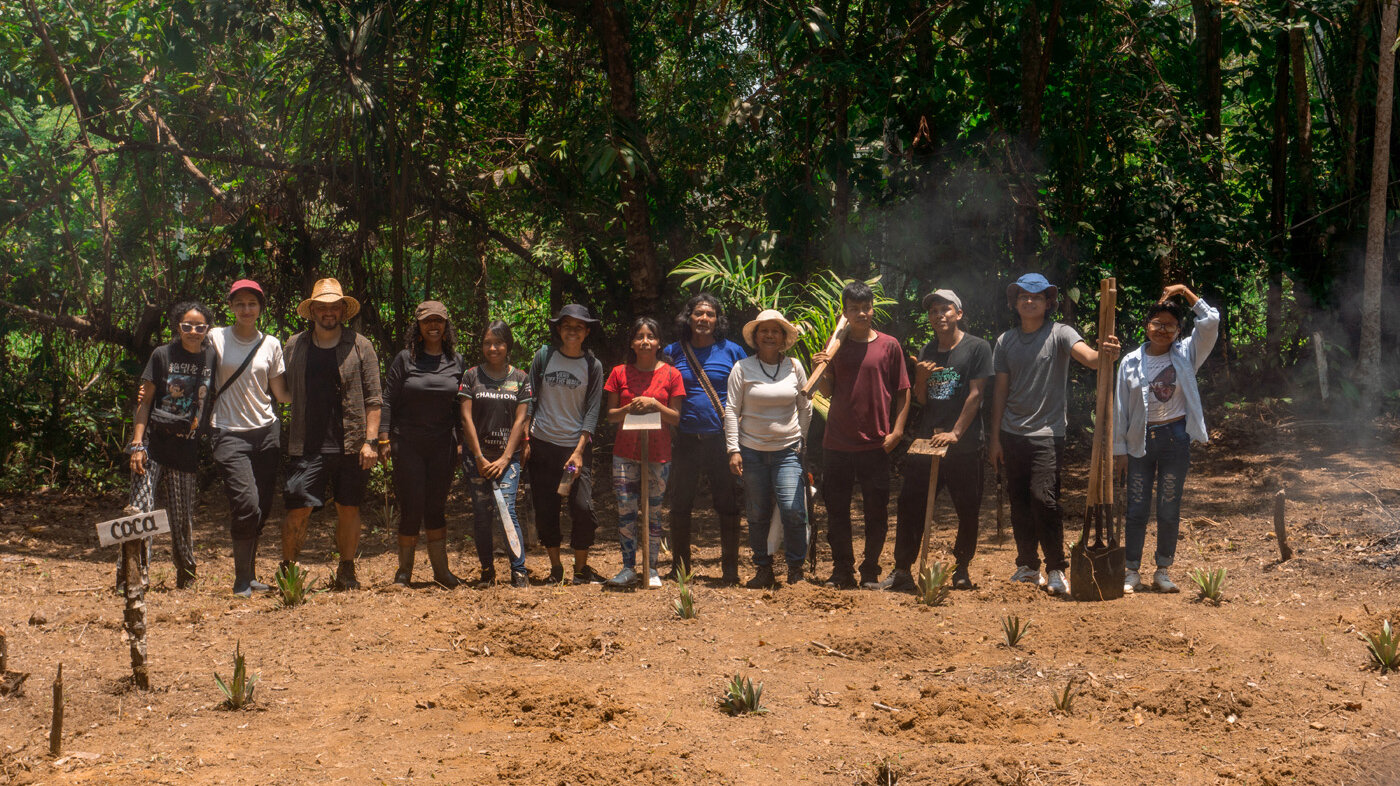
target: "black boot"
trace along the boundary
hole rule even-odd
[[[462,583],[461,579],[452,574],[449,568],[445,537],[441,539],[427,541],[427,550],[434,577],[434,581],[448,589],[454,589]]]
[[[238,539],[232,541],[235,574],[232,591],[235,596],[246,598],[251,598],[253,590],[252,584],[254,575],[257,538],[251,539]]]
[[[787,585],[795,585],[805,581],[804,562],[788,563],[787,574]]]
[[[771,565],[761,565],[757,567],[755,576],[744,585],[749,589],[769,589],[775,587],[777,582]]]
[[[342,591],[351,590],[358,590],[361,586],[356,577],[355,564],[353,560],[342,560],[339,563],[336,575],[334,579],[334,584],[335,588]]]
[[[740,581],[738,572],[740,529],[740,515],[728,515],[720,514],[722,584],[728,586],[738,585]]]
[[[415,558],[417,538],[400,536],[398,543],[399,563],[398,568],[394,576],[393,583],[398,586],[409,587],[411,583],[412,570]]]

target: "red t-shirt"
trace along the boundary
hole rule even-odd
[[[844,341],[826,370],[833,382],[833,392],[823,442],[825,448],[843,451],[865,451],[882,447],[883,439],[892,429],[891,410],[892,399],[895,394],[910,387],[902,349],[897,339],[880,332],[871,342]]]
[[[668,407],[675,408],[677,400],[685,398],[685,391],[682,376],[674,366],[666,363],[659,363],[651,372],[644,372],[627,363],[613,368],[604,386],[605,391],[619,394],[619,406],[624,406],[640,395],[650,397]],[[662,429],[649,431],[649,462],[664,463],[670,460],[671,451],[670,426],[663,425]],[[639,461],[641,457],[640,448],[640,431],[623,431],[620,423],[613,452],[615,456]]]

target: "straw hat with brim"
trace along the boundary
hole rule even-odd
[[[357,300],[344,294],[339,282],[333,278],[320,279],[314,284],[311,296],[300,303],[297,308],[298,315],[305,319],[312,320],[311,304],[316,303],[326,303],[345,302],[345,312],[343,319],[347,321],[353,318],[359,311],[360,305]]]
[[[770,309],[761,312],[752,320],[745,324],[742,330],[742,334],[746,342],[757,349],[756,336],[756,330],[759,325],[766,322],[776,322],[782,327],[786,339],[783,349],[785,351],[793,346],[799,339],[801,330],[776,310]]]

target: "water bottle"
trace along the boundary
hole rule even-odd
[[[566,464],[564,471],[557,488],[557,493],[562,497],[568,497],[572,487],[577,478],[578,472],[578,468],[572,464]]]

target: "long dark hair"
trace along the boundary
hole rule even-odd
[[[717,297],[707,291],[703,291],[690,298],[676,318],[675,324],[676,332],[680,340],[689,343],[692,338],[692,331],[689,319],[692,311],[701,304],[710,305],[716,314],[717,318],[713,334],[717,342],[723,340],[727,337],[728,323],[721,304]]]
[[[200,301],[191,300],[179,301],[172,306],[168,315],[169,324],[174,335],[172,340],[179,343],[181,334],[179,328],[182,317],[190,311],[197,311],[204,319],[206,324],[211,331],[214,326],[212,311]],[[210,337],[208,330],[202,338],[201,346],[208,342]]]
[[[419,321],[415,319],[407,332],[405,346],[409,353],[412,361],[416,362],[423,345],[423,341]],[[454,356],[455,340],[455,331],[451,318],[445,320],[442,342],[442,355],[449,360]]]
[[[486,337],[494,335],[498,338],[506,345],[507,357],[509,362],[509,356],[514,348],[514,343],[513,332],[509,324],[501,320],[494,320],[487,325],[482,335],[483,344]]]
[[[636,353],[632,346],[632,342],[642,328],[649,328],[659,343],[656,355],[658,362],[671,363],[671,358],[664,351],[661,339],[661,333],[658,321],[650,317],[642,316],[634,320],[628,332],[626,358],[627,364],[635,364],[637,360]]]

